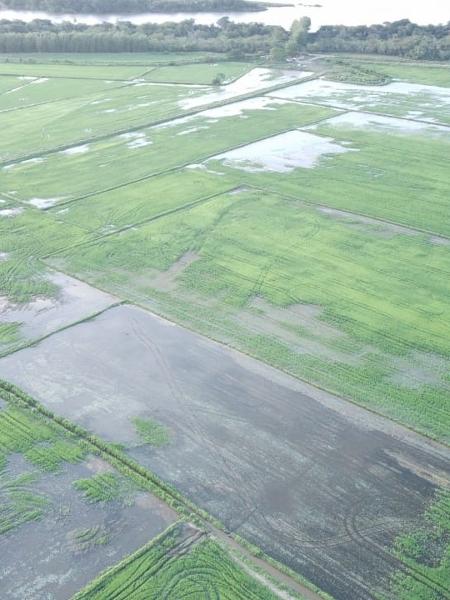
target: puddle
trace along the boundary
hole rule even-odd
[[[8,260],[9,256],[9,254],[5,252],[0,252],[0,262],[4,262],[4,261]]]
[[[311,75],[310,71],[278,70],[257,67],[233,82],[216,90],[215,88],[210,88],[210,92],[195,97],[182,99],[179,103],[179,106],[184,109],[190,109],[207,104],[218,102],[261,90],[270,87],[297,80]]]
[[[64,196],[61,197],[47,198],[37,198],[39,197],[32,198],[26,201],[28,205],[29,204],[37,208],[41,209],[45,209],[53,206],[68,197]]]
[[[216,156],[209,160],[222,160],[225,165],[249,172],[261,172],[270,171],[282,173],[291,171],[297,168],[314,168],[318,163],[321,157],[358,150],[345,147],[335,142],[332,138],[320,137],[306,132],[295,130],[271,137]]]
[[[129,140],[127,143],[127,148],[133,149],[148,146],[154,143],[150,140],[149,140],[144,132],[129,132],[120,135],[119,138]]]
[[[374,115],[358,112],[348,112],[330,118],[318,124],[306,127],[303,129],[312,131],[328,125],[339,127],[369,128],[376,129],[389,130],[389,132],[409,133],[420,132],[430,132],[443,133],[448,135],[449,131],[448,127],[398,118],[394,117],[379,115]]]
[[[9,218],[15,217],[16,216],[22,213],[25,210],[21,207],[15,207],[17,208],[1,209],[0,212],[0,217]]]
[[[82,154],[89,151],[89,144],[86,144],[82,145],[76,146],[60,152],[60,154],[69,156],[73,155]]]
[[[3,167],[4,170],[9,170],[14,168],[17,167],[29,166],[37,164],[44,162],[44,159],[41,157],[37,157],[35,158],[29,159],[22,161],[17,162]]]

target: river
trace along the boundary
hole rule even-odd
[[[289,28],[293,20],[302,16],[309,16],[312,21],[312,30],[316,29],[323,25],[368,25],[407,18],[414,22],[422,25],[444,23],[450,20],[450,9],[448,0],[413,1],[409,0],[305,0],[304,3],[294,1],[293,6],[274,6],[263,12],[186,13],[152,13],[129,15],[112,14],[108,15],[78,14],[52,14],[48,12],[0,10],[0,19],[17,19],[25,21],[36,19],[47,19],[57,23],[67,21],[94,25],[102,22],[115,23],[119,21],[129,21],[135,24],[173,22],[177,22],[191,18],[201,24],[212,24],[225,15],[233,21],[242,23],[257,22]],[[322,6],[312,6],[317,3]]]

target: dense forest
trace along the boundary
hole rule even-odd
[[[261,3],[253,2],[246,0],[79,0],[75,2],[71,0],[0,0],[0,8],[15,10],[27,10],[44,11],[54,13],[74,13],[81,14],[85,13],[100,14],[128,14],[150,12],[163,12],[167,13],[190,12],[257,11],[265,10],[265,6]]]
[[[223,17],[216,25],[200,25],[191,20],[175,23],[134,25],[129,22],[91,26],[70,23],[54,24],[46,20],[36,20],[30,23],[18,21],[0,21],[0,52],[83,52],[208,51],[221,52],[235,58],[251,55],[271,54],[273,61],[279,61],[288,56],[296,56],[304,52],[347,52],[392,55],[415,59],[436,60],[450,60],[450,24],[437,26],[418,26],[406,20],[367,27],[323,26],[316,32],[310,32],[310,18],[303,18],[294,22],[289,33],[280,27],[262,25],[258,23],[236,24]]]
[[[344,26],[323,26],[315,33],[310,34],[308,42],[308,50],[314,52],[347,52],[394,55],[417,59],[450,60],[450,22],[445,25],[437,25],[419,26],[405,19],[396,22],[377,25],[352,27]]]

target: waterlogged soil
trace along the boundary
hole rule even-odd
[[[395,82],[382,86],[368,86],[328,81],[321,79],[301,83],[273,93],[273,95],[285,99],[312,102],[350,110],[363,110],[376,112],[434,123],[450,124],[450,90],[447,88],[402,82]]]
[[[389,579],[398,566],[389,551],[395,536],[417,523],[428,501],[432,498],[438,485],[450,485],[450,452],[386,420],[300,382],[258,362],[139,309],[122,306],[107,311],[95,319],[59,333],[35,346],[0,360],[0,377],[15,382],[57,413],[67,417],[107,439],[127,445],[131,455],[218,518],[232,531],[240,534],[341,600],[362,600],[374,598],[375,589],[396,600],[389,590]],[[149,418],[164,425],[170,434],[168,443],[158,448],[140,444],[131,421],[133,417]]]
[[[97,457],[90,457],[84,463],[77,465],[65,465],[62,472],[54,474],[40,474],[37,481],[29,485],[27,491],[46,497],[48,504],[42,519],[26,523],[0,537],[0,584],[2,600],[64,600],[70,597],[106,568],[113,565],[149,541],[176,520],[176,515],[151,494],[137,490],[129,495],[127,502],[116,500],[108,502],[89,503],[83,497],[83,493],[73,488],[73,482],[81,478],[88,478],[112,468]],[[20,456],[12,456],[6,471],[11,476],[35,470]]]
[[[51,271],[47,275],[48,279],[58,290],[54,298],[35,297],[30,303],[21,305],[9,303],[0,297],[0,323],[21,323],[19,344],[42,337],[56,330],[88,317],[116,303],[118,298],[94,288],[83,282],[59,272]]]

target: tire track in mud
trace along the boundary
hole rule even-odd
[[[170,389],[172,398],[178,406],[179,413],[182,417],[183,421],[187,418],[190,427],[183,427],[183,431],[193,442],[198,444],[199,438],[202,442],[202,445],[207,448],[210,455],[215,455],[223,466],[222,471],[225,481],[234,481],[233,492],[241,501],[243,506],[251,512],[255,510],[254,501],[248,493],[246,493],[246,488],[241,479],[237,479],[233,468],[228,461],[224,453],[220,451],[217,445],[211,441],[207,433],[193,413],[193,403],[191,398],[185,392],[181,386],[177,381],[176,376],[171,370],[160,349],[140,332],[136,323],[132,320],[132,328],[135,335],[148,350],[152,353],[164,374],[167,383]]]
[[[373,502],[371,498],[364,497],[353,505],[350,513],[344,518],[344,526],[347,533],[350,538],[356,545],[367,549],[383,562],[389,564],[392,569],[401,571],[434,593],[440,594],[443,599],[450,599],[450,588],[445,587],[419,570],[413,567],[387,550],[377,542],[367,536],[367,533],[362,531],[356,524],[356,520],[358,516],[358,508],[362,505],[368,502]]]

